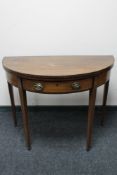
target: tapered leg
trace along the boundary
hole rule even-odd
[[[87,135],[87,139],[86,150],[89,151],[91,147],[92,137],[93,124],[94,118],[95,103],[96,97],[96,88],[94,88],[90,90],[89,95],[89,103],[88,116],[88,120]]]
[[[19,79],[19,92],[20,96],[21,106],[23,118],[23,123],[24,129],[25,139],[28,150],[32,149],[31,148],[31,143],[30,134],[29,121],[28,114],[27,103],[26,92],[23,88],[21,79],[20,81]]]
[[[107,98],[109,86],[109,81],[107,81],[104,86],[104,92],[103,97],[102,110],[101,122],[101,126],[105,125],[104,124],[105,111],[106,107]]]
[[[12,85],[8,82],[8,86],[10,98],[11,101],[12,113],[14,125],[16,128],[17,124],[16,111],[14,99],[13,89]]]

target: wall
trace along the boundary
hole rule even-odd
[[[5,76],[5,73],[2,67],[2,63],[1,63],[3,56],[26,55],[63,55],[96,54],[113,54],[117,60],[117,0],[49,0],[19,0],[21,1],[13,0],[0,0],[0,105],[10,105],[10,103]],[[78,94],[60,95],[40,95],[28,93],[28,103],[31,105],[71,105],[88,104],[88,92]],[[108,105],[117,105],[117,71],[117,63],[116,63],[112,72],[112,74],[108,99]],[[96,104],[101,104],[103,89],[101,86],[98,91],[97,100]],[[19,104],[19,98],[17,89],[15,89],[15,96],[16,104]]]

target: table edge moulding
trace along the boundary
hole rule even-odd
[[[80,55],[78,56],[30,56],[4,57],[2,62],[5,70],[11,102],[11,106],[12,108],[14,125],[17,126],[17,122],[15,104],[14,100],[13,87],[14,86],[18,88],[20,97],[22,113],[23,122],[25,139],[27,147],[30,151],[31,147],[31,140],[29,122],[27,103],[26,91],[38,93],[49,94],[60,94],[75,93],[85,91],[89,91],[89,102],[88,115],[87,130],[87,134],[86,151],[90,150],[91,146],[92,139],[93,125],[94,115],[95,109],[96,91],[99,86],[104,85],[104,90],[102,106],[101,126],[104,122],[104,117],[107,98],[111,69],[114,64],[114,57],[111,55],[90,55],[86,56]]]

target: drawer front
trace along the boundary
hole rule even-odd
[[[42,93],[55,94],[59,93],[57,94],[64,93],[69,93],[78,92],[86,90],[91,89],[92,85],[92,79],[86,79],[75,81],[53,82],[48,82],[33,80],[25,80],[24,78],[23,83],[23,88],[28,91]]]

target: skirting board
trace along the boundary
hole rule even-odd
[[[54,110],[60,110],[58,109],[62,110],[66,110],[69,111],[73,110],[86,111],[88,110],[88,106],[83,106],[84,105],[80,106],[28,106],[28,110],[34,112],[32,111],[37,111],[37,112],[41,110],[41,111]],[[11,106],[0,106],[0,112],[6,112],[11,111]],[[107,111],[117,111],[117,106],[115,105],[110,105],[112,106],[107,105],[106,108]],[[97,111],[101,111],[102,107],[103,106],[96,106],[95,109]],[[16,106],[16,110],[17,112],[21,111],[21,107],[20,106]]]

